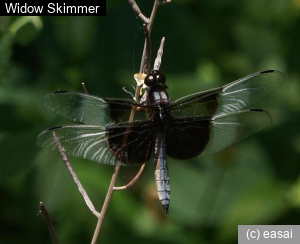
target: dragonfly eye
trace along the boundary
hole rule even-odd
[[[166,78],[164,74],[160,73],[156,75],[156,79],[159,84],[164,85],[166,82]]]
[[[145,78],[144,83],[149,87],[153,86],[156,82],[156,80],[154,76],[150,74],[151,75],[149,75]]]

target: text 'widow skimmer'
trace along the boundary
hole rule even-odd
[[[158,195],[165,212],[168,213],[170,201],[170,184],[167,161],[167,155],[175,159],[185,160],[200,156],[204,156],[221,151],[230,145],[245,138],[270,124],[273,118],[264,110],[248,108],[253,104],[281,86],[285,81],[284,75],[280,72],[273,70],[258,72],[218,88],[189,95],[172,102],[169,101],[165,76],[158,71],[154,70],[145,78],[144,82],[147,87],[141,104],[129,99],[102,98],[78,92],[66,91],[56,91],[45,96],[43,103],[46,108],[81,124],[52,127],[42,132],[38,137],[37,145],[55,150],[59,149],[53,137],[54,131],[67,154],[106,164],[115,165],[119,162],[123,165],[140,165],[150,160],[154,153],[155,177]],[[133,107],[136,111],[133,122],[128,122]]]

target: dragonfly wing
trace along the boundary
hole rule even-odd
[[[46,95],[43,100],[43,105],[48,109],[56,113],[74,121],[80,122],[85,124],[96,125],[100,125],[104,126],[111,122],[115,123],[128,121],[133,107],[136,107],[135,120],[142,120],[146,119],[146,110],[144,106],[136,104],[133,100],[127,99],[120,99],[102,98],[95,96],[83,93],[71,91],[57,91]]]
[[[53,127],[44,131],[38,136],[37,143],[40,147],[45,147],[52,150],[58,150],[57,144],[53,136],[53,132],[56,134],[62,147],[68,155],[85,158],[93,161],[106,164],[115,165],[119,162],[123,165],[140,165],[150,160],[152,149],[152,124],[145,122],[143,123],[125,123],[121,125],[110,125],[105,128],[100,126],[86,125],[69,125]]]
[[[198,93],[192,94],[177,100],[171,103],[171,112],[173,116],[179,118],[191,116],[207,116],[211,115],[233,113],[244,109],[257,102],[284,84],[285,78],[282,73],[274,70],[269,70],[252,74],[248,76],[233,82],[222,87]]]

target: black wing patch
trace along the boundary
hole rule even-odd
[[[58,150],[57,145],[53,137],[53,131],[57,136],[62,146],[68,155],[85,158],[93,161],[105,164],[115,165],[120,162],[123,165],[139,165],[149,161],[150,160],[153,144],[153,137],[152,124],[147,122],[133,123],[124,123],[118,126],[109,125],[106,130],[102,126],[84,125],[75,125],[57,126],[43,131],[38,137],[37,142],[38,146],[45,147],[52,150]]]
[[[152,122],[142,122],[136,123],[136,122],[131,124],[129,123],[108,126],[106,131],[108,136],[108,142],[110,150],[117,158],[120,161],[124,164],[129,165],[133,165],[142,164],[149,161],[151,157],[153,145],[153,136],[154,128]]]
[[[167,154],[172,158],[184,160],[199,156],[206,156],[220,151],[262,129],[271,124],[272,120],[271,116],[265,111],[258,109],[250,109],[248,110],[240,111],[233,114],[226,114],[209,117],[201,117],[173,119],[170,123],[166,138]]]

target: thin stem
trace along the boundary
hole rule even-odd
[[[91,244],[95,244],[99,236],[100,231],[103,221],[105,214],[107,211],[108,206],[114,190],[113,189],[116,182],[117,176],[119,172],[120,168],[120,164],[117,164],[114,171],[110,184],[105,200],[103,204],[100,216],[99,215],[96,227]]]
[[[141,65],[140,69],[140,73],[148,74],[150,70],[151,54],[151,44],[150,33],[147,25],[145,24],[142,26],[144,27],[145,37],[145,44],[144,48],[145,54],[143,54],[142,62]]]
[[[133,10],[136,14],[144,23],[148,24],[150,21],[141,11],[139,7],[135,1],[136,0],[128,0],[128,1],[131,6]]]
[[[51,237],[54,244],[59,244],[59,240],[55,229],[54,226],[54,225],[48,212],[46,208],[46,207],[43,202],[40,202],[40,210],[44,217],[46,221],[47,225],[48,226]]]
[[[100,217],[100,213],[96,210],[88,195],[77,176],[66,154],[61,144],[60,143],[59,139],[55,133],[56,132],[53,132],[53,136],[58,148],[59,152],[60,153],[71,176],[79,191],[84,199],[85,202],[88,207],[93,214],[98,218]]]
[[[94,244],[96,243],[99,236],[100,231],[103,221],[105,215],[114,190],[114,188],[116,181],[120,168],[120,164],[117,164],[113,175],[110,184],[101,212],[100,216],[98,218],[97,224],[94,233],[93,238],[91,243]],[[150,67],[150,57],[145,57],[150,54],[148,52],[147,54],[149,46],[150,34],[150,33],[158,6],[159,6],[159,1],[155,0],[150,19],[149,23],[147,25],[147,31],[146,33],[144,49],[140,67],[141,72],[139,73],[143,73],[145,65],[146,63],[146,67]],[[133,122],[133,121],[137,107],[135,105],[132,109],[129,120],[129,123]],[[136,89],[135,96],[135,100],[138,101],[140,93],[141,86],[137,86]],[[121,154],[123,151],[122,149],[124,145],[124,141],[125,143],[129,134],[129,129],[128,131],[124,137],[123,143],[121,147]],[[143,170],[144,166],[142,166],[136,177],[133,179],[134,183],[138,178]],[[135,3],[137,7],[137,5],[135,1],[129,0],[129,2],[133,7],[132,3]],[[145,70],[145,72],[149,72],[149,70]]]
[[[100,216],[99,216],[92,240],[91,244],[95,244],[99,236],[100,231],[103,221],[105,215],[107,211],[107,209],[113,193],[114,191],[114,187],[116,182],[117,176],[119,172],[120,168],[120,164],[118,162],[116,166],[115,165],[115,170],[112,177],[108,190],[105,200],[103,204]],[[121,159],[124,147],[129,135],[129,129],[128,129],[124,136],[123,142],[121,146],[120,154],[118,155]],[[129,120],[129,124],[130,123],[133,121],[136,109],[137,108],[133,107],[131,113]]]
[[[154,21],[159,5],[159,0],[155,0],[151,14],[150,19],[150,21],[148,25],[149,33],[151,33]]]
[[[145,167],[145,163],[143,164],[142,165],[135,177],[127,184],[123,186],[118,187],[114,187],[113,190],[116,191],[128,189],[130,187],[136,182],[142,173]]]
[[[146,36],[145,40],[143,53],[141,61],[140,72],[140,73],[144,73],[148,74],[150,70],[149,71],[150,63],[150,57],[148,51],[149,42]],[[159,5],[159,1],[157,0],[155,0],[150,18],[150,22],[147,24],[147,28],[149,33],[149,40],[153,24],[156,14]]]

